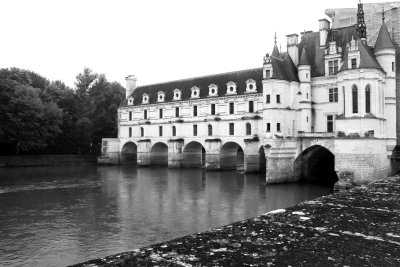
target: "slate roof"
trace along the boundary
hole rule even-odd
[[[300,58],[299,65],[310,65],[310,64],[307,57],[305,48],[303,47]]]
[[[360,40],[356,40],[358,47],[360,51],[360,61],[359,68],[376,69],[383,70],[382,68],[373,54],[370,47]],[[348,47],[346,47],[344,52],[342,69],[341,67],[340,71],[347,70],[349,69],[348,62]]]
[[[134,105],[142,105],[142,95],[145,93],[150,96],[149,104],[157,104],[158,92],[161,91],[165,93],[165,102],[173,102],[173,91],[176,89],[182,90],[181,99],[183,101],[191,99],[191,88],[196,85],[200,90],[200,99],[213,98],[208,96],[209,92],[209,85],[214,84],[218,86],[218,97],[222,97],[225,96],[227,89],[227,82],[233,81],[236,85],[237,96],[245,94],[247,80],[252,79],[256,82],[257,93],[262,93],[262,68],[251,69],[225,73],[205,76],[179,80],[156,84],[140,86],[135,89],[131,96],[134,96]],[[121,106],[127,106],[127,100],[126,100],[121,103]]]
[[[382,23],[374,49],[374,51],[376,51],[384,49],[395,49],[394,45],[387,28],[385,23]]]
[[[320,48],[320,32],[307,32],[302,34],[301,42],[299,44],[299,51],[306,50],[306,55],[311,67],[311,77],[319,77],[325,75],[325,64],[324,60],[325,52],[325,48]]]

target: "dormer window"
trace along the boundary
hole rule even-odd
[[[200,96],[200,90],[197,86],[193,86],[191,89],[191,98],[199,98]]]
[[[175,89],[173,95],[173,100],[181,100],[181,90],[177,89]]]
[[[164,102],[165,100],[165,93],[161,91],[160,91],[156,94],[158,95],[157,98],[157,102]]]
[[[357,59],[356,58],[352,58],[351,61],[351,69],[356,69],[357,67]]]
[[[209,85],[209,94],[210,98],[212,96],[218,96],[218,86],[214,84],[210,84],[212,85]]]
[[[133,105],[134,101],[134,98],[133,97],[129,97],[128,100],[128,105]]]
[[[256,84],[255,80],[251,79],[250,79],[246,81],[246,93],[253,93],[257,91]]]
[[[271,79],[272,75],[272,68],[266,68],[268,69],[264,69],[263,74],[263,78],[266,80]]]
[[[148,104],[149,102],[149,95],[145,93],[144,95],[143,93],[142,100],[142,104]]]
[[[227,91],[226,93],[227,95],[232,94],[236,94],[236,83],[235,83],[232,81],[231,81],[227,83]]]

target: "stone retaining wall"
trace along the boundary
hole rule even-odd
[[[0,167],[8,167],[31,166],[45,166],[57,165],[80,164],[92,164],[97,163],[97,159],[95,155],[26,155],[22,156],[0,156]]]

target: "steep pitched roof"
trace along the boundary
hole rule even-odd
[[[394,45],[387,28],[385,23],[382,23],[382,25],[379,32],[377,40],[375,44],[374,51],[376,51],[384,49],[395,49]]]
[[[316,77],[325,76],[325,64],[324,60],[325,56],[325,48],[320,46],[320,36],[319,32],[307,32],[302,34],[302,38],[299,47],[299,51],[306,50],[306,56],[309,63],[311,67],[311,76]]]
[[[214,84],[218,86],[218,96],[225,96],[227,88],[227,83],[231,81],[235,82],[237,86],[237,95],[244,95],[246,88],[246,80],[252,79],[256,81],[257,93],[262,93],[262,68],[256,68],[252,69],[244,70],[239,71],[219,74],[205,76],[179,80],[156,84],[141,86],[135,89],[131,96],[134,97],[134,105],[142,105],[142,96],[145,92],[150,97],[149,104],[153,104],[157,103],[158,92],[161,91],[165,93],[165,102],[172,102],[174,90],[178,89],[182,91],[181,97],[182,101],[189,100],[191,99],[191,88],[196,85],[200,90],[200,98],[208,98],[209,89],[208,86]],[[123,101],[120,106],[125,106],[128,101]]]
[[[303,47],[301,54],[300,59],[299,65],[310,65],[310,64],[307,57],[305,48]]]
[[[376,69],[383,70],[382,68],[373,54],[370,47],[360,40],[358,40],[360,39],[356,40],[360,54],[360,61],[359,68]],[[348,65],[348,47],[346,47],[344,53],[343,60],[343,64],[340,70],[341,71],[350,69]]]

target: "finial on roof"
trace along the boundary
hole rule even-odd
[[[275,34],[274,41],[275,39],[274,43],[277,44],[277,40],[276,31]]]
[[[366,30],[366,26],[364,16],[363,5],[360,0],[360,3],[358,4],[357,21],[357,32],[358,36],[361,40],[366,41],[367,35]]]
[[[384,24],[385,18],[385,10],[383,5],[382,10],[382,20]]]

